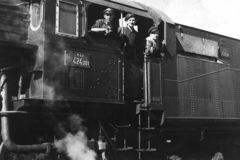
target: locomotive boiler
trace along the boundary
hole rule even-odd
[[[239,136],[240,108],[239,102],[240,90],[239,63],[240,41],[235,39],[210,32],[175,23],[165,14],[157,9],[133,1],[101,0],[0,0],[0,30],[1,108],[1,136],[0,159],[69,159],[73,160],[82,159],[169,159],[171,155],[177,155],[185,159],[190,158],[209,159],[217,152],[222,152],[226,159],[238,159],[240,146]],[[138,19],[137,28],[143,42],[146,37],[148,29],[154,24],[159,28],[159,39],[165,56],[161,58],[144,56],[140,49],[135,63],[130,63],[124,55],[124,50],[121,45],[122,39],[118,36],[105,36],[92,33],[90,29],[96,19],[102,18],[102,11],[107,8],[114,8],[115,14],[114,23],[121,25],[122,17],[129,13],[137,14]],[[134,71],[141,73],[136,78],[132,75]],[[130,68],[132,72],[126,72],[126,68]]]

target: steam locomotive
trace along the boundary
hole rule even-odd
[[[240,63],[238,63],[240,48],[240,41],[235,39],[195,28],[175,23],[163,12],[140,3],[122,0],[0,0],[0,33],[1,105],[1,136],[0,159],[70,159],[74,160],[79,159],[169,159],[174,154],[186,159],[190,158],[209,159],[217,152],[223,153],[225,159],[239,159],[240,139]],[[138,16],[137,30],[146,38],[148,29],[154,24],[158,26],[160,32],[159,37],[165,58],[144,57],[143,53],[138,54],[141,60],[131,64],[124,56],[124,51],[121,47],[121,39],[117,36],[101,36],[88,32],[96,19],[102,18],[102,11],[107,8],[113,8],[115,12],[114,23],[119,23],[127,13],[134,13]],[[138,76],[133,76],[134,71],[139,72]],[[125,72],[127,67],[132,72]]]

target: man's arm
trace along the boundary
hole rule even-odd
[[[91,28],[91,31],[98,32],[102,32],[106,31],[106,28]]]
[[[148,40],[146,40],[145,46],[145,50],[144,54],[148,55],[152,54],[153,50],[152,42]]]
[[[92,25],[91,31],[96,32],[105,32],[106,30],[106,28],[102,28],[103,23],[102,25],[103,21],[100,19],[98,20],[97,20],[93,26]]]

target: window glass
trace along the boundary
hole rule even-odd
[[[72,37],[77,38],[79,34],[78,31],[78,23],[79,13],[78,6],[79,5],[64,1],[59,1],[59,5],[57,7],[56,29],[56,33],[60,35]]]
[[[30,23],[30,27],[33,31],[37,31],[40,28],[43,21],[43,5],[44,5],[43,1],[39,2],[35,2],[30,4],[30,11],[29,11],[31,16],[30,19],[31,20]]]
[[[31,5],[32,9],[32,13],[31,14],[32,18],[31,16],[32,24],[35,28],[36,27],[39,25],[40,21],[40,4],[39,3],[35,3]]]

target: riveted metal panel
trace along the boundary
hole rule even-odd
[[[190,86],[188,82],[183,82],[183,83],[175,81],[171,81],[167,80],[165,81],[166,87],[166,91],[167,91],[165,99],[166,101],[166,116],[169,117],[176,117],[189,116],[191,115],[190,104],[191,106],[190,91]],[[168,91],[169,90],[171,91]]]
[[[215,94],[213,86],[213,75],[202,75],[204,76],[199,76],[192,79],[186,80],[185,84],[186,83],[188,83],[189,87],[184,90],[189,89],[189,100],[190,102],[189,109],[191,112],[191,114],[187,116],[198,118],[201,117],[208,117],[208,115],[212,117],[213,117],[216,115],[215,102]]]
[[[188,64],[189,78],[199,76],[205,73],[204,69],[202,64],[205,63],[201,61],[196,59],[188,59],[189,63]]]
[[[190,103],[190,101],[188,99],[184,98],[171,97],[167,97],[166,100],[166,106],[167,104],[166,111],[166,118],[171,117],[189,117],[191,114],[190,107],[189,109]]]
[[[235,59],[236,63],[235,64],[235,68],[240,69],[240,62],[239,64],[240,60],[240,41],[235,40],[234,45],[234,54],[236,54],[236,58]]]
[[[187,78],[187,69],[188,65],[187,67],[189,60],[186,59],[179,56],[177,56],[178,71],[178,78],[179,80],[183,80]]]
[[[217,77],[218,75],[219,91],[220,94],[219,95],[220,100],[229,101],[234,101],[235,99],[235,91],[236,83],[235,79],[236,80],[234,76],[235,76],[235,75],[234,71],[228,70],[224,70],[219,72],[218,71]]]
[[[202,75],[192,80],[194,85],[194,92],[195,90],[194,95],[196,96],[194,96],[197,101],[205,101],[209,102],[213,100],[215,100],[214,91],[214,78],[213,74],[208,74],[210,75]]]
[[[191,107],[190,105],[191,111],[191,115],[195,115],[195,104],[194,91],[194,85],[190,83],[190,99]]]
[[[237,111],[238,109],[236,107],[236,102],[234,101],[220,101],[220,107],[219,105],[221,113],[221,114],[220,118],[227,119],[232,118],[236,118],[240,117],[238,115],[238,111]]]
[[[169,116],[173,116],[174,114],[181,117],[186,116],[198,118],[200,117],[211,118],[222,117],[223,113],[221,106],[221,99],[225,93],[224,94],[224,90],[233,90],[231,85],[234,85],[235,82],[230,80],[230,82],[225,82],[228,78],[232,76],[231,72],[228,65],[190,57],[177,55],[177,61],[178,79],[174,80],[166,79],[165,81],[166,87],[170,89],[166,91],[166,105],[169,107],[169,103],[175,102],[175,107],[171,107],[171,109],[166,108],[167,112]],[[234,100],[234,94],[231,93],[230,95],[226,96],[224,102],[228,103],[228,101],[233,102]],[[177,109],[181,113],[175,113]],[[174,101],[172,102],[168,99],[173,99]],[[170,88],[175,87],[175,90]],[[176,109],[172,112],[173,108]],[[222,78],[223,75],[226,78]],[[224,111],[228,113],[228,110]],[[224,88],[229,87],[229,89]],[[186,110],[187,108],[188,112]]]
[[[51,98],[58,99],[76,100],[83,101],[114,102],[118,103],[123,101],[121,95],[122,89],[121,80],[121,57],[117,54],[113,54],[106,52],[98,51],[80,50],[72,51],[69,49],[63,50],[50,49],[50,45],[48,51],[52,53],[45,61],[44,76],[44,87],[43,98],[50,98],[48,91],[50,88],[53,94]],[[83,62],[87,64],[83,66]]]
[[[227,118],[235,117],[235,118],[239,117],[238,114],[238,109],[236,91],[234,90],[238,90],[237,86],[236,77],[235,71],[231,70],[232,69],[229,69],[221,71],[216,75],[220,78],[218,78],[219,88],[219,99],[220,103],[219,105],[221,113],[221,116],[223,116]]]
[[[235,93],[236,91],[235,95],[236,94],[235,98],[236,97],[235,99],[237,104],[236,104],[238,116],[240,116],[240,73],[239,72],[235,72],[235,79],[236,83],[235,81],[236,88]]]
[[[186,81],[178,83],[178,95],[179,93],[178,98],[184,98],[184,100],[186,100],[190,101],[190,82],[189,81]]]
[[[193,54],[191,48],[178,48],[177,55],[173,58],[172,63],[174,63],[175,77],[166,77],[165,81],[166,93],[166,118],[175,118],[214,119],[234,119],[240,117],[240,74],[239,70],[240,66],[240,58],[239,54],[240,46],[240,41],[227,37],[185,26],[177,27],[176,25],[177,37],[181,42],[181,33],[189,38],[188,44],[192,44],[193,42],[189,40],[193,37],[193,41],[201,40],[203,39],[210,43],[213,42],[215,47],[214,55],[208,55],[203,53]],[[166,68],[166,72],[170,71],[170,67]],[[208,52],[209,48],[204,51]],[[198,49],[199,45],[194,49]],[[166,75],[170,75],[168,72]]]
[[[216,112],[217,116],[220,116],[220,109],[219,94],[218,80],[218,76],[216,75],[214,75],[214,84],[215,94],[215,98]]]
[[[195,109],[196,113],[195,117],[198,118],[207,119],[211,119],[216,118],[216,113],[215,102],[214,100],[206,99],[202,99],[196,98],[195,105]]]

